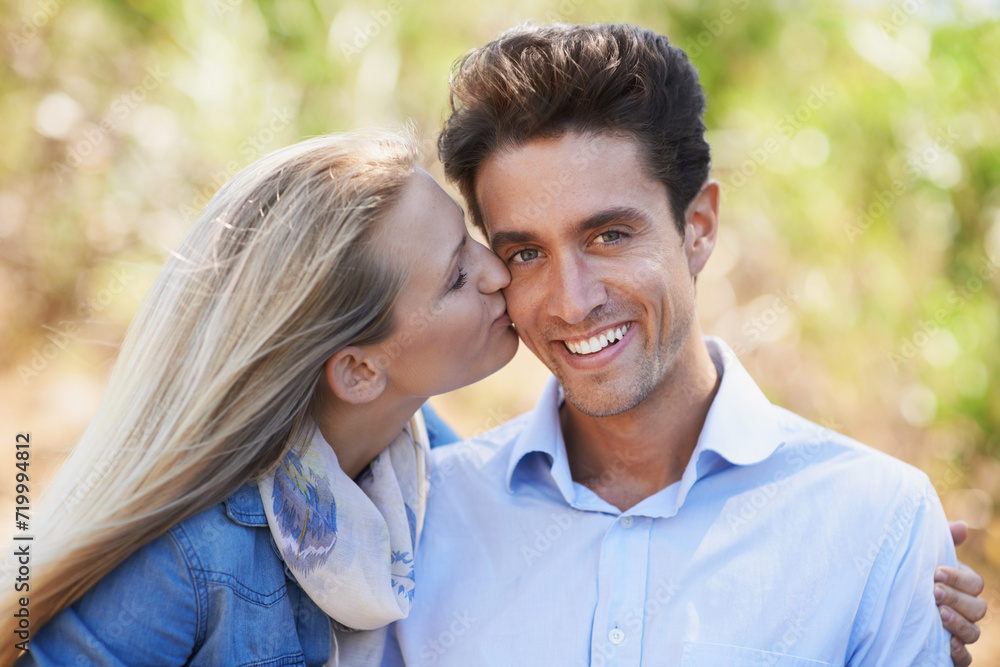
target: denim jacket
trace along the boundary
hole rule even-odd
[[[31,665],[76,666],[127,666],[180,665],[215,667],[323,666],[330,659],[332,635],[329,619],[301,589],[282,560],[273,541],[256,484],[251,482],[240,488],[222,503],[172,527],[164,535],[130,556],[75,603],[58,614],[30,639],[30,651],[17,662],[19,667]],[[457,436],[427,407],[423,408],[432,447],[458,440]]]

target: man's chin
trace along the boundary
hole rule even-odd
[[[575,409],[586,416],[595,418],[610,417],[625,413],[639,405],[645,397],[645,393],[635,391],[635,386],[628,392],[624,392],[618,389],[587,383],[573,384],[569,386],[560,379],[566,399]]]

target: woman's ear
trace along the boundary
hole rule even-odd
[[[328,359],[324,366],[326,381],[335,395],[346,403],[359,404],[371,402],[380,396],[386,385],[386,375],[372,357],[372,352],[360,347],[350,346],[340,350]]]

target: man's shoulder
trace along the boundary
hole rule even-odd
[[[897,458],[827,427],[810,421],[783,408],[775,406],[776,414],[784,434],[782,443],[765,463],[769,466],[790,476],[798,474],[811,485],[828,483],[836,486],[843,494],[853,489],[860,499],[871,499],[876,496],[917,493],[922,496],[931,486],[927,475],[916,467]]]
[[[431,465],[432,483],[446,477],[451,477],[455,472],[482,475],[504,475],[514,446],[527,425],[531,413],[525,413],[487,431],[477,434],[470,438],[431,449]]]

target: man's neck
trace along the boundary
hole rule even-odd
[[[693,452],[721,379],[696,326],[678,356],[657,388],[636,407],[624,413],[608,417],[591,417],[582,413],[567,401],[559,412],[572,478],[591,489],[599,496],[623,511],[681,479]]]

